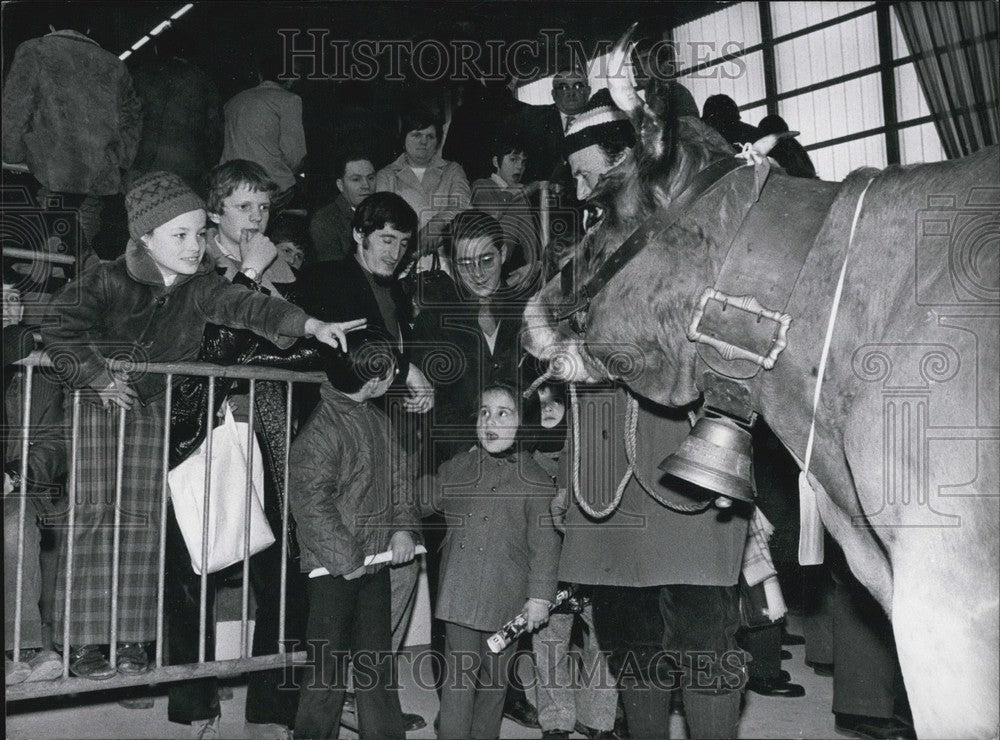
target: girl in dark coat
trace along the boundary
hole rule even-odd
[[[445,652],[448,675],[442,687],[439,736],[443,738],[498,738],[507,684],[508,664],[516,650],[511,646],[495,656],[487,647],[487,638],[520,612],[524,612],[531,632],[546,622],[556,588],[556,571],[561,541],[550,520],[549,505],[556,492],[549,478],[531,455],[516,450],[520,413],[516,392],[508,385],[494,384],[482,391],[476,427],[478,445],[446,462],[428,484],[435,510],[444,513],[449,520],[442,561],[436,617],[446,623]],[[468,654],[477,655],[477,669],[471,673],[465,669]]]
[[[231,285],[204,259],[206,207],[199,197],[174,174],[155,171],[136,180],[126,197],[131,239],[124,256],[114,262],[95,265],[53,297],[52,306],[59,319],[42,329],[43,343],[64,386],[81,391],[75,525],[68,539],[75,555],[68,628],[71,671],[78,676],[101,679],[117,673],[143,673],[148,667],[146,644],[156,636],[159,521],[165,405],[163,375],[110,367],[107,359],[131,360],[131,367],[141,369],[144,362],[190,361],[197,357],[205,325],[209,322],[252,330],[287,348],[298,336],[313,335],[329,345],[346,344],[344,333],[359,323],[329,324],[318,321],[293,305]],[[126,410],[122,470],[119,581],[112,584],[117,448],[121,408]],[[57,640],[64,635],[65,568],[59,565],[55,633]],[[117,642],[117,667],[105,659],[99,646]],[[117,588],[117,623],[112,625],[110,602]]]

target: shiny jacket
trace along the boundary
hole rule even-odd
[[[435,617],[482,631],[494,631],[519,613],[528,597],[551,600],[555,597],[561,537],[552,524],[549,507],[556,490],[549,477],[529,454],[518,453],[494,457],[477,446],[443,464],[436,475],[420,479],[422,513],[442,512],[446,517],[449,527],[444,540]]]
[[[393,532],[410,531],[419,540],[420,523],[406,460],[391,431],[388,418],[374,403],[354,401],[325,382],[321,385],[319,405],[292,444],[290,458],[289,503],[297,525],[297,535],[301,553],[301,569],[304,573],[323,566],[334,576],[346,575],[362,565],[366,556],[387,550]]]
[[[2,103],[3,157],[5,162],[26,163],[34,177],[54,192],[100,195],[110,195],[122,191],[123,174],[131,166],[137,150],[142,124],[141,106],[125,64],[85,35],[71,30],[60,30],[23,43],[18,47],[6,76]]]
[[[216,273],[210,260],[203,260],[195,275],[178,276],[173,286],[165,286],[159,271],[145,248],[131,241],[125,254],[113,262],[94,265],[54,295],[51,305],[58,320],[42,329],[43,347],[53,362],[55,375],[69,388],[101,390],[112,382],[106,359],[127,360],[134,365],[127,377],[144,405],[160,397],[165,391],[164,376],[141,371],[145,362],[193,361],[197,358],[206,324],[212,323],[250,330],[261,334],[280,347],[290,347],[296,337],[303,336],[307,314],[289,303],[252,292],[230,283]]]

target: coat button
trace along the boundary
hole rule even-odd
[[[607,440],[609,435],[607,430],[602,430],[602,438],[605,440]]]
[[[489,519],[489,517],[485,515],[483,517],[483,521],[488,521]]]
[[[478,548],[481,553],[482,551],[483,553],[484,549],[485,548],[481,547],[479,548]]]
[[[492,492],[497,492],[497,488],[496,486],[492,486],[491,489]]]
[[[465,543],[463,542],[462,544],[461,542],[459,546],[461,550],[465,548]]]

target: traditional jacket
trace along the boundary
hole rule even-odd
[[[425,515],[437,510],[447,515],[448,527],[443,546],[436,617],[477,630],[494,631],[519,613],[528,597],[553,600],[556,589],[556,571],[559,558],[560,536],[552,524],[549,507],[556,490],[546,473],[530,455],[521,453],[493,457],[477,446],[442,465],[437,475],[422,478],[420,491]]]
[[[321,386],[321,403],[292,444],[289,462],[290,472],[289,503],[297,524],[297,535],[301,551],[301,568],[304,573],[323,566],[333,576],[348,574],[362,565],[366,556],[385,551],[394,532],[402,530],[418,535],[420,525],[405,457],[396,443],[386,415],[373,403],[355,401],[324,382]]]
[[[737,583],[747,539],[748,515],[709,506],[702,513],[680,513],[654,500],[633,475],[627,484],[619,508],[599,522],[584,512],[572,497],[575,461],[572,443],[561,460],[560,486],[570,489],[559,575],[560,580],[582,584],[641,587],[674,584],[731,586]],[[598,510],[608,505],[628,467],[625,445],[627,392],[619,388],[591,388],[579,393],[580,494]],[[640,401],[636,437],[636,468],[639,478],[661,497],[678,502],[695,502],[670,485],[658,468],[662,459],[677,449],[691,428],[685,413]]]
[[[22,43],[17,49],[5,81],[2,108],[2,145],[4,162],[26,163],[34,177],[51,191],[102,196],[122,192],[123,174],[131,165],[135,156],[142,125],[142,111],[125,64],[85,35],[71,30],[61,30]]]
[[[218,275],[210,259],[205,257],[194,275],[179,275],[172,286],[165,286],[160,273],[146,249],[131,241],[125,255],[113,262],[94,265],[54,295],[51,305],[59,320],[42,328],[43,345],[61,381],[72,388],[105,389],[112,381],[105,359],[131,360],[137,369],[129,377],[143,404],[162,396],[165,387],[163,375],[142,373],[142,362],[177,362],[197,359],[205,327],[208,322],[256,332],[285,349],[303,334],[308,314],[290,303],[246,290]]]

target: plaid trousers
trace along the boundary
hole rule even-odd
[[[73,546],[73,571],[70,586],[70,646],[110,643],[112,612],[112,571],[119,409],[111,411],[82,400],[80,408],[75,523],[66,542]],[[143,406],[137,403],[125,416],[125,441],[123,467],[117,615],[118,642],[150,641],[155,639],[157,608],[158,558],[165,404],[162,398]],[[57,578],[54,641],[62,642],[67,587],[66,570],[67,547],[60,552]],[[67,394],[67,419],[71,419],[71,394]]]

